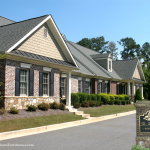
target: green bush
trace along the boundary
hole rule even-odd
[[[102,104],[102,102],[101,101],[97,101],[96,104],[96,106],[101,106]]]
[[[87,101],[82,101],[81,104],[82,107],[89,107],[89,102]]]
[[[137,89],[136,91],[135,98],[135,102],[138,100],[142,100],[142,95],[140,89]]]
[[[81,106],[79,102],[77,102],[73,104],[74,108],[80,108],[80,106]]]
[[[89,106],[92,107],[96,107],[97,105],[97,101],[91,101],[93,100],[89,101]]]
[[[48,103],[44,103],[44,102],[38,105],[38,107],[39,110],[47,111],[49,108],[49,104]]]
[[[5,113],[5,109],[4,108],[0,108],[0,115],[1,115]]]
[[[149,148],[142,148],[141,146],[137,145],[133,147],[132,146],[132,150],[150,150]]]
[[[11,107],[9,111],[9,113],[14,114],[18,114],[19,112],[19,110],[15,107]]]
[[[99,95],[101,96],[101,100],[103,104],[108,104],[110,100],[110,96],[108,94],[102,93]]]
[[[49,104],[50,109],[59,109],[59,104],[55,102]]]
[[[0,96],[0,108],[3,108],[4,106],[4,97],[2,96]]]
[[[61,110],[65,110],[65,105],[62,103],[59,104],[59,109]]]
[[[73,106],[75,103],[79,103],[80,101],[79,93],[72,93],[71,96],[71,100]]]
[[[115,100],[114,103],[116,105],[121,105],[121,101],[119,100]]]
[[[38,110],[37,109],[37,107],[33,105],[27,105],[26,108],[27,106],[27,111],[31,111],[30,112]]]
[[[126,105],[126,101],[125,100],[121,100],[121,104],[124,105]]]

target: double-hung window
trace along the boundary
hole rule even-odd
[[[28,94],[28,70],[20,70],[20,95],[25,96],[29,95]]]
[[[43,87],[42,85],[43,89],[43,96],[48,96],[49,94],[49,74],[47,73],[43,73],[43,83],[42,81]]]
[[[102,81],[98,81],[97,89],[97,93],[102,93]]]
[[[67,82],[65,77],[62,77],[61,80],[61,86],[60,84],[61,90],[61,95],[62,97],[66,96],[66,90],[67,86],[66,88],[66,82]]]
[[[78,92],[82,92],[82,80],[78,80]]]
[[[86,93],[90,93],[90,81],[85,81],[85,90],[84,88],[85,92]]]

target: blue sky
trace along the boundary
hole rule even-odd
[[[0,15],[11,19],[17,21],[19,21],[30,18],[44,15],[45,14],[52,14],[53,17],[61,32],[66,35],[67,39],[76,42],[85,37],[89,37],[89,38],[93,37],[104,36],[106,40],[112,41],[116,42],[122,38],[127,37],[133,37],[139,44],[143,44],[145,41],[150,42],[150,0],[2,0],[0,7]]]

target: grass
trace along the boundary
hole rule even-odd
[[[108,115],[119,113],[124,112],[135,110],[135,106],[133,105],[103,105],[103,106],[96,108],[86,108],[86,109],[84,108],[80,109],[84,111],[84,113],[90,114],[92,118],[93,117],[98,117]]]
[[[150,150],[149,148],[142,148],[141,146],[137,145],[133,147],[132,150]]]
[[[0,132],[3,132],[16,130],[30,128],[38,127],[41,126],[50,125],[54,124],[67,122],[72,121],[84,119],[80,116],[79,116],[72,114],[64,114],[62,115],[56,115],[44,116],[28,118],[18,119],[10,120],[0,121]]]

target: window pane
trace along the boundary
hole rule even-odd
[[[27,93],[28,87],[28,71],[26,70],[20,70],[20,94],[25,95],[27,95],[28,91]]]
[[[48,73],[43,73],[43,95],[48,95],[49,91],[48,93],[49,89],[49,80]]]

